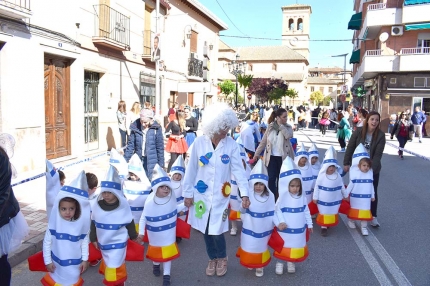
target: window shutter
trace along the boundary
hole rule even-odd
[[[197,53],[197,47],[198,33],[192,30],[191,32],[190,47],[190,52]]]

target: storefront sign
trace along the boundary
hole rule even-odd
[[[369,80],[365,80],[364,83],[364,87],[369,87],[373,86],[374,82],[374,80],[372,79],[367,79]]]

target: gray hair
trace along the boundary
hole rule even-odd
[[[232,129],[239,125],[239,122],[237,118],[236,114],[227,104],[223,103],[216,103],[205,108],[205,113],[202,120],[202,127],[203,133],[211,138],[217,133],[222,130]]]

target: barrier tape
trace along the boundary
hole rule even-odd
[[[395,145],[389,142],[386,142],[386,146],[387,145],[400,150],[404,152],[408,153],[417,157],[423,159],[427,161],[430,161],[430,157],[426,157],[422,155],[409,150],[403,148]]]
[[[59,167],[58,170],[63,170],[66,168],[82,163],[90,161],[98,157],[100,157],[110,153],[111,152],[104,152],[94,156],[68,164],[62,167]],[[45,177],[46,172],[44,172],[42,173],[29,178],[23,180],[13,184],[10,186],[13,187],[27,182],[43,177]]]

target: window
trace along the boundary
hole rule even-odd
[[[333,91],[333,87],[329,87],[328,89],[331,94]]]
[[[191,32],[190,47],[190,52],[193,53],[197,53],[197,47],[198,37],[198,33],[196,31],[192,30]]]
[[[315,91],[315,87],[313,86],[311,86],[311,92],[314,92]]]
[[[396,78],[390,78],[390,84],[396,84],[397,80],[396,82]]]
[[[290,31],[293,31],[294,29],[294,20],[290,18],[289,21],[289,22],[288,26]]]
[[[319,90],[320,92],[324,94],[324,87],[320,87]]]
[[[414,87],[425,87],[426,85],[426,78],[422,77],[415,77],[414,80]]]
[[[418,39],[418,43],[417,44],[418,48],[421,48],[421,53],[430,53],[430,39]]]
[[[99,73],[89,72],[91,71],[85,71],[84,76],[84,139],[87,146],[87,151],[99,148],[98,147],[99,128],[98,113],[98,93],[99,77]]]
[[[248,69],[249,71],[253,71],[253,65],[252,64],[248,64]]]
[[[153,10],[152,8],[147,5],[145,5],[144,22],[144,48],[143,55],[148,56],[152,55],[151,54],[151,40],[152,36],[151,27],[151,13]]]
[[[297,24],[297,30],[299,31],[303,31],[303,19],[301,18],[299,18]]]
[[[272,65],[272,70],[276,71],[277,70],[277,66],[274,62]]]

